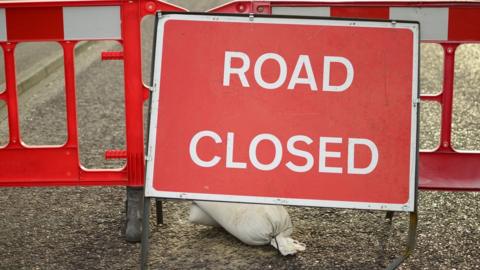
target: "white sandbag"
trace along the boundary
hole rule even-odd
[[[219,224],[226,230],[243,242],[250,245],[261,245],[270,244],[276,248],[284,255],[294,254],[298,251],[305,250],[305,245],[298,242],[290,238],[293,228],[289,215],[285,208],[279,205],[269,205],[230,203],[213,202],[195,201],[199,208]]]
[[[220,224],[219,224],[210,216],[206,213],[193,202],[190,208],[189,222],[196,224],[198,224],[208,226],[220,227]]]

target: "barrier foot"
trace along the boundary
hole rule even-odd
[[[416,241],[416,233],[418,218],[417,211],[415,210],[415,211],[410,213],[410,218],[408,235],[407,244],[405,251],[402,255],[393,260],[386,268],[387,270],[391,270],[395,269],[406,259],[410,256],[414,249]]]
[[[140,242],[141,238],[142,228],[142,221],[143,195],[144,193],[143,188],[131,187],[127,187],[126,220],[126,229],[125,234],[127,242],[134,242],[132,243]]]
[[[162,200],[158,199],[155,199],[156,205],[156,217],[157,225],[162,224],[163,224],[163,205]]]
[[[144,197],[143,204],[143,213],[142,226],[143,228],[141,236],[141,243],[140,264],[140,269],[145,270],[143,269],[148,269],[148,264],[149,242],[149,228],[150,206],[150,198],[148,197]]]

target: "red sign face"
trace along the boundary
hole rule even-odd
[[[158,22],[154,82],[155,89],[152,104],[149,151],[150,159],[147,163],[146,195],[157,197],[354,208],[413,211],[415,184],[418,24],[400,23],[334,20],[275,18],[256,18],[209,15],[188,15],[172,14],[162,16]]]

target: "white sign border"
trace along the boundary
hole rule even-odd
[[[419,24],[412,22],[399,22],[355,20],[324,18],[276,17],[264,17],[206,14],[178,14],[158,14],[157,18],[155,48],[153,80],[153,91],[151,99],[146,169],[145,190],[145,197],[151,197],[177,199],[236,202],[267,204],[275,204],[301,206],[344,208],[374,210],[413,212],[415,208],[416,198],[417,177],[418,139],[417,124],[418,106],[419,102],[418,93],[419,38]],[[274,24],[305,25],[337,26],[348,27],[394,28],[411,30],[414,34],[413,43],[414,54],[413,59],[412,94],[411,129],[409,197],[408,203],[402,204],[376,203],[348,201],[320,200],[250,196],[198,193],[172,192],[154,190],[153,185],[153,175],[155,155],[158,106],[159,102],[161,66],[162,58],[164,26],[169,20],[199,21],[247,23]]]

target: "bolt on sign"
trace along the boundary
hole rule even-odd
[[[264,17],[194,14],[160,14],[157,19],[153,92],[151,108],[146,180],[146,197],[152,197],[349,208],[401,211],[413,211],[415,202],[417,145],[419,24],[411,22],[342,20],[308,17]]]

